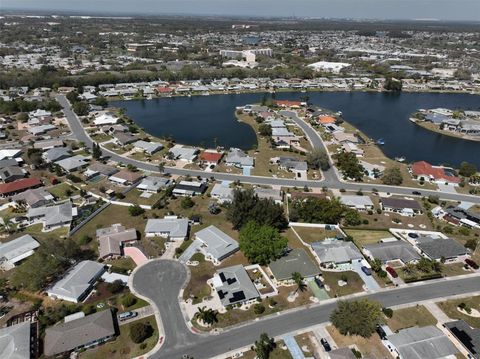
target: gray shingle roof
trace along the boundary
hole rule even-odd
[[[247,301],[259,297],[259,293],[252,282],[246,271],[242,265],[236,265],[218,270],[214,279],[215,288],[223,305],[226,306]]]
[[[411,209],[421,211],[422,209],[421,205],[415,200],[411,200],[399,198],[385,197],[381,197],[380,199],[383,206],[389,208],[397,209],[398,210],[407,209]]]
[[[59,281],[50,289],[47,292],[50,296],[65,297],[78,300],[90,289],[98,275],[104,271],[104,266],[100,263],[88,260],[80,262],[71,269],[64,278]]]
[[[448,259],[467,254],[469,253],[468,249],[456,241],[452,239],[448,238],[437,238],[426,236],[422,236],[417,239],[417,247],[421,249],[426,255],[432,259],[440,259],[442,256]]]
[[[239,249],[238,242],[223,232],[215,226],[212,225],[208,227],[201,230],[196,233],[196,239],[202,241],[206,247],[205,251],[217,260],[221,260]]]
[[[56,161],[55,163],[60,166],[64,169],[68,171],[75,170],[82,167],[87,165],[89,160],[88,158],[81,155],[76,155],[74,156]]]
[[[416,260],[420,259],[420,255],[415,250],[412,245],[404,241],[398,240],[396,241],[383,242],[365,246],[365,249],[369,251],[373,257],[378,259],[384,262],[399,259],[404,263],[407,263]]]
[[[31,355],[30,348],[30,337],[31,327],[30,322],[24,322],[8,327],[0,329],[0,358],[5,359],[30,359]]]
[[[145,233],[168,233],[170,237],[186,237],[188,230],[188,218],[164,218],[162,219],[148,219],[145,229]]]
[[[59,205],[45,207],[31,208],[29,209],[26,215],[29,218],[34,218],[39,217],[43,219],[45,226],[53,226],[63,224],[71,221],[73,216],[73,207],[71,202],[66,202]]]
[[[363,259],[362,255],[358,249],[352,242],[340,240],[332,239],[326,239],[319,242],[315,242],[311,244],[312,247],[322,263],[344,263],[349,262],[353,260],[359,259]]]
[[[82,318],[63,323],[47,328],[45,334],[45,347],[44,349],[45,355],[50,356],[70,351],[87,344],[115,335],[115,330],[113,318],[111,310],[106,310],[89,315]]]
[[[445,325],[450,331],[464,346],[476,359],[480,358],[480,328],[473,328],[468,325],[464,320],[458,320],[451,322],[445,323]]]
[[[401,330],[399,333],[387,336],[387,338],[397,349],[400,353],[402,357],[410,359],[436,359],[446,357],[457,353],[459,351],[456,348],[448,338],[442,331],[434,326],[421,327],[423,328],[414,327]]]
[[[40,245],[31,235],[27,234],[22,236],[8,242],[4,243],[0,243],[0,263],[2,259],[11,260],[26,253],[39,247]]]
[[[288,254],[270,263],[269,267],[273,274],[277,280],[285,280],[290,279],[293,272],[298,272],[305,278],[314,276],[320,273],[320,271],[316,264],[310,259],[308,255],[304,249],[299,248],[291,250]]]

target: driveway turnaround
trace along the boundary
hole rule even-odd
[[[133,274],[132,283],[136,292],[149,298],[159,310],[166,335],[165,342],[162,348],[150,357],[161,359],[178,359],[185,355],[189,355],[197,359],[206,359],[250,345],[264,332],[271,336],[278,337],[305,328],[329,321],[330,314],[337,305],[337,300],[329,300],[321,304],[277,314],[227,330],[215,335],[201,334],[193,334],[187,327],[178,300],[179,292],[188,276],[188,268],[179,262],[171,260],[154,260],[141,267]],[[360,298],[365,297],[378,301],[385,307],[411,303],[413,305],[418,302],[438,298],[476,292],[480,287],[480,276],[471,275],[463,278],[425,282],[389,290],[384,290],[374,293],[355,296]]]

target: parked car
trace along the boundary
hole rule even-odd
[[[477,269],[479,269],[479,265],[474,261],[470,259],[465,259],[465,263],[471,267],[472,268],[476,270]]]
[[[322,338],[321,341],[320,341],[326,352],[330,352],[331,351],[331,347],[327,340],[324,338]]]
[[[138,314],[137,312],[133,311],[128,311],[123,313],[122,313],[118,315],[119,320],[122,321],[136,317]]]
[[[324,287],[324,283],[317,277],[316,276],[314,280],[315,282],[319,288],[323,288]]]
[[[361,269],[367,276],[371,276],[372,274],[371,269],[365,266],[362,266]]]
[[[397,278],[398,276],[398,275],[394,268],[393,268],[389,266],[388,266],[385,268],[388,273],[394,278]]]
[[[417,191],[413,191],[412,193],[413,195],[417,195],[420,196],[421,194],[421,192]]]

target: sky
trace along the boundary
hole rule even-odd
[[[170,15],[174,14],[185,15],[215,15],[283,17],[345,18],[366,19],[433,19],[458,21],[469,20],[480,21],[480,0],[0,0],[0,11],[5,10],[39,10],[52,12],[59,11],[71,11],[87,13],[94,13],[130,15],[140,14],[159,15]]]

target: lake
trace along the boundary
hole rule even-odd
[[[363,92],[278,92],[275,98],[296,100],[308,95],[311,104],[335,111],[342,111],[344,119],[373,139],[385,139],[385,145],[381,147],[385,154],[391,158],[403,156],[409,161],[425,160],[433,164],[446,164],[457,166],[463,161],[474,163],[480,168],[480,142],[473,142],[443,135],[426,130],[409,121],[410,114],[421,108],[444,107],[454,109],[480,110],[480,96],[467,94],[407,93],[394,94]],[[124,108],[127,115],[150,134],[160,137],[171,135],[178,143],[211,147],[216,143],[223,146],[250,149],[256,144],[256,136],[251,127],[236,120],[234,113],[236,107],[261,101],[263,94],[237,94],[164,98],[147,100],[113,101],[112,106]]]

